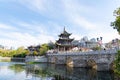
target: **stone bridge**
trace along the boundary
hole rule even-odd
[[[115,56],[117,52],[118,51],[114,49],[112,50],[104,50],[98,51],[82,52],[61,52],[57,53],[47,54],[47,58],[49,63],[59,64],[63,64],[67,65],[71,67],[90,67],[95,69],[99,71],[104,71],[108,70],[113,69],[113,63],[115,59]]]

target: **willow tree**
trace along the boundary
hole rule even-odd
[[[113,22],[111,22],[111,26],[118,31],[119,35],[120,33],[120,8],[116,8],[118,9],[114,10],[114,13],[113,13],[115,17],[115,21]]]

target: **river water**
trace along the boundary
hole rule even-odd
[[[120,79],[115,78],[115,75],[111,72],[97,72],[96,70],[83,68],[70,68],[63,65],[46,64],[45,63],[43,64],[31,64],[11,62],[0,62],[0,80],[120,80]]]

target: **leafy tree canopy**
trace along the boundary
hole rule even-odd
[[[48,44],[42,44],[40,50],[40,55],[43,55],[47,52],[48,48]]]
[[[114,22],[111,22],[111,26],[118,31],[119,35],[120,33],[120,8],[118,8],[114,11],[114,15],[116,18]]]
[[[117,53],[115,60],[115,68],[114,72],[120,75],[120,49]]]

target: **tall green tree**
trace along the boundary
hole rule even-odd
[[[111,26],[118,31],[119,35],[120,33],[120,7],[118,8],[114,11],[115,21],[111,23]],[[120,75],[120,51],[118,51],[116,56],[115,63],[115,70],[114,71]]]
[[[114,16],[116,17],[114,22],[111,22],[111,26],[118,31],[119,35],[120,33],[120,7],[118,8],[114,11]]]
[[[115,61],[115,71],[114,69],[115,73],[116,73],[120,75],[120,49],[117,53]]]
[[[35,50],[33,53],[34,56],[37,56],[38,54],[37,50],[36,52]]]
[[[17,54],[21,54],[25,49],[23,46],[21,47],[19,47],[16,51]]]
[[[42,44],[40,50],[40,55],[45,55],[45,54],[48,50],[48,44]]]

